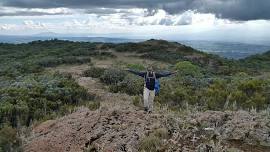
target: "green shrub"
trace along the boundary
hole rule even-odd
[[[87,63],[91,62],[91,58],[86,56],[87,57],[77,56],[66,56],[61,58],[60,59],[60,63],[63,64],[80,64]]]
[[[233,91],[231,95],[230,102],[231,100],[231,105],[234,101],[237,105],[236,104],[237,108],[242,107],[242,105],[245,105],[245,103],[248,99],[248,96],[243,92],[239,90],[235,90],[237,91]]]
[[[103,68],[95,67],[91,67],[91,68],[83,72],[83,76],[86,77],[100,78],[104,73],[105,69]]]
[[[188,75],[194,77],[202,76],[202,74],[200,68],[197,66],[188,61],[181,61],[183,62],[179,62],[175,65],[175,69],[179,71],[177,72],[182,75]]]
[[[22,151],[20,147],[21,146],[21,142],[19,138],[18,136],[17,138],[17,133],[16,129],[12,129],[14,128],[8,126],[4,126],[0,131],[0,152],[1,150],[7,152],[18,151]]]
[[[101,77],[100,80],[104,83],[108,85],[114,84],[118,84],[116,83],[123,81],[127,73],[121,70],[115,69],[107,69],[109,70],[105,70],[105,71]]]
[[[61,64],[61,59],[56,57],[52,57],[48,56],[50,57],[45,57],[38,60],[37,64],[44,67],[53,67],[58,65]]]
[[[241,93],[242,94],[241,99],[239,99],[239,95],[237,96],[233,96],[234,98],[238,97],[238,100],[235,99],[240,107],[248,108],[252,108],[262,109],[267,107],[267,104],[268,106],[270,102],[268,101],[267,97],[269,97],[268,93],[270,89],[270,88],[266,87],[270,85],[270,83],[264,80],[254,79],[250,79],[252,80],[248,80],[242,81],[238,84],[236,85],[238,90],[239,94]]]
[[[31,121],[40,119],[55,112],[59,112],[62,106],[67,105],[71,105],[75,106],[85,101],[93,100],[94,96],[88,93],[86,89],[78,85],[74,79],[57,74],[52,75],[50,74],[45,74],[41,75],[32,75],[19,78],[17,81],[12,83],[8,86],[4,87],[0,89],[0,122],[9,123],[14,127],[16,127],[19,121],[21,125],[28,125]]]
[[[216,110],[222,110],[225,103],[227,107],[231,107],[236,106],[241,109],[248,109],[255,108],[259,110],[262,109],[266,108],[269,104],[268,97],[269,88],[267,86],[270,84],[266,82],[268,81],[258,79],[250,78],[243,78],[241,79],[237,78],[232,81],[219,80],[210,85],[208,89],[206,90],[204,98],[207,104],[209,109]],[[236,103],[236,105],[233,104]]]
[[[263,81],[258,80],[255,79],[251,80],[245,81],[238,86],[238,89],[244,92],[247,96],[251,96],[257,91],[261,91],[263,90],[262,86],[263,88]]]
[[[72,56],[56,57],[52,57],[48,56],[50,57],[45,57],[38,60],[37,63],[39,65],[45,67],[52,67],[57,66],[61,64],[81,64],[91,62],[91,61],[90,57],[82,57]]]
[[[247,68],[247,67],[255,71],[265,71],[269,72],[270,66],[270,51],[266,52],[262,54],[259,54],[248,57],[244,59],[241,59],[239,62],[239,63],[242,67]]]
[[[110,85],[110,91],[115,92],[119,92],[126,93],[130,95],[137,95],[142,94],[143,90],[144,82],[144,80],[135,76],[131,75],[129,75],[125,77],[123,81],[119,82],[116,84],[114,84]]]
[[[178,77],[173,77],[169,78],[161,79],[161,87],[159,96],[157,96],[156,101],[160,102],[158,103],[166,104],[173,109],[177,110],[186,106],[187,102],[190,105],[197,105],[201,107],[203,107],[204,104],[205,106],[205,102],[202,98],[206,95],[204,93],[204,89],[208,87],[209,80],[207,79],[199,78],[195,78],[188,76],[176,76]]]
[[[94,53],[98,53],[94,50],[96,48],[91,48],[87,47],[89,48],[77,48],[71,51],[71,55],[74,56],[91,56],[96,54]]]
[[[133,105],[137,106],[138,107],[143,107],[142,97],[138,96],[135,96],[132,101],[133,101]]]
[[[226,81],[218,80],[216,80],[213,84],[209,86],[209,87],[206,91],[205,96],[208,108],[212,110],[221,110],[223,109],[226,102],[228,98],[229,93],[227,87]]]

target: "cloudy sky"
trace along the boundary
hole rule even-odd
[[[51,32],[72,35],[95,36],[123,37],[134,38],[159,38],[177,40],[219,40],[230,41],[268,43],[270,39],[270,0],[51,0],[0,0],[0,35],[31,35],[41,33]]]

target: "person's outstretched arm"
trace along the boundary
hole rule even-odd
[[[167,77],[169,76],[177,73],[177,71],[173,71],[175,72],[166,72],[160,73],[156,73],[156,78]]]
[[[134,70],[128,69],[126,70],[131,73],[132,73],[141,77],[144,77],[146,73],[147,72],[139,72]]]

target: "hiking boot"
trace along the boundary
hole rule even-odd
[[[144,111],[147,112],[148,112],[148,108],[146,107],[144,107]]]
[[[148,108],[146,107],[144,107],[144,114],[147,114],[148,112]]]

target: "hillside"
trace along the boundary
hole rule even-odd
[[[142,54],[141,57],[149,59],[153,59],[162,61],[166,62],[175,63],[178,61],[184,60],[188,60],[193,62],[199,65],[205,66],[213,64],[222,64],[221,62],[226,59],[222,59],[216,56],[208,54],[205,53],[194,49],[188,46],[186,46],[176,42],[170,42],[162,40],[156,40],[152,39],[150,40],[138,43],[128,43],[118,44],[114,46],[114,49],[118,52],[135,52],[139,54]]]
[[[242,60],[239,61],[242,63],[242,66],[245,66],[250,68],[262,70],[267,71],[269,71],[270,67],[270,51],[269,51],[267,52],[266,52],[262,54],[254,55],[246,58]]]
[[[0,44],[0,151],[107,151],[177,151],[205,149],[209,148],[218,151],[222,149],[237,149],[245,151],[269,151],[270,140],[269,135],[269,129],[270,115],[269,111],[270,91],[270,75],[263,70],[257,69],[257,71],[238,61],[224,59],[220,57],[202,52],[176,42],[169,42],[161,40],[152,40],[136,43],[122,43],[118,44],[62,41],[57,39],[46,41],[36,41],[25,44]],[[142,99],[143,80],[125,71],[127,68],[141,71],[151,64],[156,71],[178,71],[177,75],[161,79],[161,92],[155,99],[155,112],[151,114],[144,114],[142,108]],[[253,64],[248,57],[245,62]]]

